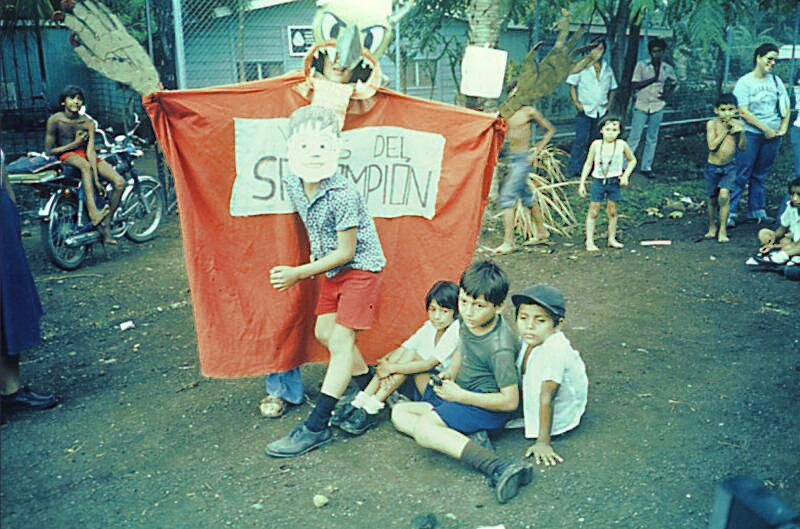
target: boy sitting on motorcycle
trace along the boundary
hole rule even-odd
[[[103,235],[104,243],[117,244],[110,233],[109,225],[125,187],[125,181],[110,164],[97,158],[94,139],[95,125],[92,119],[80,112],[85,100],[82,89],[73,85],[67,85],[59,96],[59,104],[64,108],[48,118],[46,127],[45,148],[48,154],[57,156],[64,163],[75,167],[80,170],[86,199],[86,204],[91,222]],[[99,209],[95,200],[95,188],[102,194],[104,189],[99,180],[100,175],[113,183],[114,188],[108,204]]]

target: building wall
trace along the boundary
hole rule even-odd
[[[269,77],[302,68],[304,57],[290,56],[288,26],[310,26],[316,8],[313,1],[299,1],[272,7],[250,11],[244,14],[242,55],[252,74],[256,64],[262,63],[262,77]],[[192,24],[190,20],[185,24],[186,64],[187,88],[193,88],[234,83],[238,81],[237,62],[238,53],[237,48],[238,18],[234,13],[200,24]],[[417,66],[413,62],[425,62],[440,55],[441,50],[432,50],[404,63],[404,73],[410,80],[406,90],[408,95],[452,103],[456,102],[458,97],[458,85],[446,56],[437,61],[435,81],[430,83],[430,74],[415,75]],[[529,38],[527,30],[507,30],[501,39],[500,47],[509,51],[510,58],[520,60],[527,51]],[[402,83],[397,77],[394,56],[386,52],[381,59],[381,68],[389,88],[400,91]],[[465,21],[451,20],[442,32],[449,38],[456,35],[462,43],[466,43],[467,25]],[[400,38],[403,44],[403,27],[401,23]],[[422,84],[416,84],[413,80],[420,80]]]

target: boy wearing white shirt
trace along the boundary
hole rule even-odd
[[[404,383],[411,386],[406,393],[420,401],[433,369],[446,369],[450,366],[453,354],[459,342],[458,301],[458,285],[448,281],[439,281],[430,289],[425,298],[428,320],[407,340],[398,348],[392,351],[379,360],[374,376],[367,386],[331,418],[331,424],[352,435],[361,435],[377,423],[378,414],[385,406],[384,402],[390,394]],[[406,379],[412,375],[414,379]]]
[[[554,465],[564,461],[551,445],[551,437],[569,431],[577,426],[586,408],[588,392],[588,381],[583,360],[560,329],[565,313],[564,297],[557,288],[541,283],[525,289],[511,297],[516,309],[516,321],[522,344],[517,362],[520,372],[523,397],[523,409],[525,437],[536,438],[536,442],[526,452],[526,457],[534,457],[536,464]]]

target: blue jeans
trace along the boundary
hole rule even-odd
[[[518,196],[523,204],[526,208],[531,208],[535,201],[535,198],[529,182],[530,164],[528,160],[528,152],[524,153],[511,153],[509,156],[509,170],[506,179],[501,188],[497,202],[498,207],[502,209],[508,209],[514,207]]]
[[[575,129],[575,137],[573,141],[570,153],[570,157],[567,168],[567,176],[579,176],[582,170],[588,151],[589,146],[592,140],[597,137],[599,133],[598,128],[599,121],[605,116],[600,114],[597,118],[590,117],[583,112],[579,111],[576,116]]]
[[[747,145],[744,150],[737,152],[736,158],[737,172],[736,183],[731,193],[730,204],[731,217],[736,217],[735,213],[745,189],[749,184],[747,218],[763,218],[766,214],[766,179],[772,168],[782,141],[782,136],[768,139],[762,134],[745,131]]]
[[[641,170],[646,172],[651,171],[658,140],[659,131],[664,113],[663,109],[653,113],[649,113],[634,109],[633,112],[631,128],[629,133],[628,142],[633,152],[637,150],[643,132],[646,125],[647,130],[643,152],[640,164]]]
[[[279,397],[288,402],[294,404],[301,404],[304,400],[304,388],[301,373],[299,367],[286,371],[270,374],[265,377],[266,394]]]
[[[800,177],[800,127],[792,125],[790,128],[791,141],[794,161],[795,173],[795,177]]]

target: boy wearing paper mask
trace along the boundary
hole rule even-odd
[[[330,360],[316,404],[307,420],[293,429],[287,436],[269,444],[265,452],[272,457],[294,457],[330,443],[333,438],[328,422],[335,407],[350,381],[354,364],[364,363],[355,341],[359,330],[369,329],[375,319],[381,275],[385,259],[374,223],[359,192],[337,172],[339,154],[341,147],[338,116],[335,111],[325,107],[310,105],[297,110],[290,116],[289,125],[288,152],[290,172],[283,181],[288,196],[306,226],[312,255],[310,262],[295,266],[279,265],[270,270],[270,282],[276,290],[285,291],[298,281],[319,275],[321,283],[316,312],[315,336],[330,352]]]

